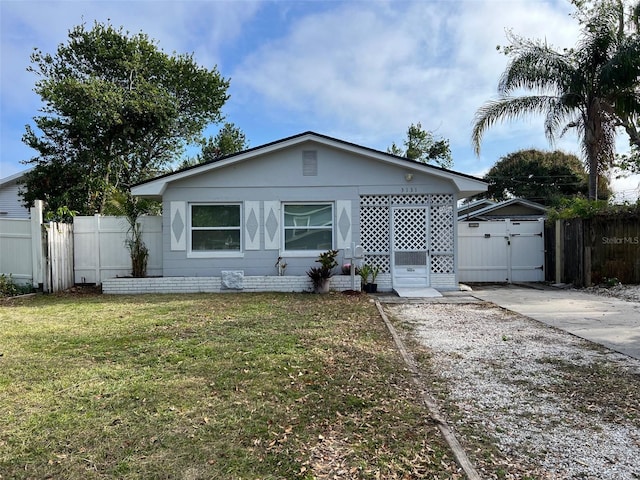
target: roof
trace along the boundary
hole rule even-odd
[[[458,217],[468,216],[485,207],[495,205],[497,202],[487,199],[477,199],[467,203],[462,203],[458,208]]]
[[[169,183],[233,164],[242,162],[260,155],[276,152],[309,141],[313,141],[323,145],[366,156],[376,160],[427,173],[435,176],[452,180],[461,193],[486,191],[487,183],[475,177],[436,166],[424,164],[385,152],[380,151],[310,131],[292,136],[208,162],[188,167],[156,177],[133,186],[132,194],[138,196],[162,196]]]
[[[502,219],[507,218],[517,220],[531,219],[545,217],[547,212],[547,207],[541,204],[524,199],[518,198],[512,199],[493,204],[464,215],[464,220],[481,220]]]
[[[0,178],[0,186],[14,182],[18,180],[23,177],[26,173],[30,171],[32,168],[31,168],[24,170],[3,178]]]

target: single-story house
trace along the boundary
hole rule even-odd
[[[278,276],[278,264],[286,264],[283,275],[304,275],[322,251],[338,249],[340,263],[348,261],[344,253],[354,245],[364,248],[363,262],[379,268],[378,288],[382,290],[403,287],[457,288],[457,202],[461,199],[487,190],[486,182],[472,176],[417,162],[313,132],[306,132],[217,160],[176,171],[139,184],[131,188],[134,196],[161,200],[163,204],[163,277],[216,277],[227,271],[241,271],[247,276]]]
[[[466,221],[483,221],[502,220],[509,219],[513,221],[535,221],[541,218],[546,218],[547,212],[547,207],[539,203],[520,198],[515,198],[499,202],[493,202],[489,201],[481,206],[478,204],[471,205],[463,212],[459,209],[458,219]]]
[[[472,213],[485,207],[495,205],[497,202],[487,199],[477,199],[470,201],[466,201],[458,203],[458,220],[466,220]]]
[[[23,177],[25,173],[29,171],[28,169],[0,179],[0,218],[25,219],[30,219],[30,210],[23,205],[22,199],[19,194],[20,185],[18,183]]]

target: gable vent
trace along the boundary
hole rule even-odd
[[[318,172],[317,157],[317,151],[303,151],[302,154],[303,172],[303,176],[317,176]]]

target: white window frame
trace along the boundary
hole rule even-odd
[[[187,258],[244,258],[244,212],[242,202],[191,202],[187,204],[188,218],[188,235]],[[239,232],[240,244],[239,250],[193,250],[192,245],[193,238],[192,234],[194,230],[223,230],[236,229],[236,227],[193,227],[192,222],[192,208],[195,206],[237,206],[239,209],[239,224],[237,228]]]
[[[336,240],[335,241],[336,234],[335,227],[336,229],[335,212],[336,209],[334,201],[288,201],[286,202],[281,202],[281,253],[291,257],[316,257],[321,253],[335,248]],[[287,226],[285,221],[286,217],[286,208],[290,205],[306,205],[331,206],[331,247],[326,249],[316,250],[290,250],[286,249],[286,233],[288,230],[303,229],[310,229],[325,230],[328,228],[308,225],[301,225]]]

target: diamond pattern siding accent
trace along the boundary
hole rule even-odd
[[[246,220],[245,223],[245,229],[244,248],[247,250],[256,250],[260,249],[259,219],[260,211],[260,202],[256,201],[245,201],[244,204]]]
[[[350,221],[347,213],[346,210],[343,210],[340,216],[338,223],[339,230],[341,237],[343,241],[346,240],[350,227]]]
[[[273,241],[274,238],[278,228],[278,222],[275,215],[273,210],[272,209],[269,213],[267,220],[266,225],[267,232],[270,240]]]
[[[174,202],[170,202],[170,249],[173,251],[182,251],[186,250],[186,235],[185,231],[186,227],[186,203],[181,201],[176,201]]]
[[[270,250],[276,250],[280,248],[279,224],[280,212],[280,201],[265,201],[264,204],[265,225],[264,223],[265,233],[265,249]]]
[[[184,232],[184,222],[181,215],[179,209],[175,214],[174,218],[172,222],[172,231],[175,237],[177,242],[180,242],[182,236]]]
[[[341,249],[350,248],[352,240],[352,223],[351,214],[352,204],[350,200],[336,200],[337,236],[337,243],[336,248]]]
[[[254,210],[252,210],[249,215],[248,219],[247,220],[247,232],[249,236],[250,241],[255,241],[255,237],[258,229],[258,221]]]

